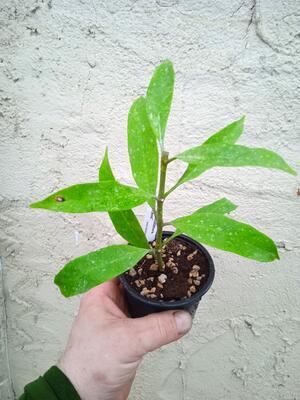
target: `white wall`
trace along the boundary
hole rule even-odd
[[[6,310],[4,290],[3,267],[3,262],[0,257],[0,399],[11,399],[13,394],[12,389],[12,385],[9,366],[7,342],[7,323]]]
[[[167,134],[167,146],[172,154],[199,143],[212,133],[243,114],[247,116],[246,129],[241,143],[267,147],[278,152],[295,168],[299,168],[299,2],[292,0],[222,0],[210,1],[188,0],[35,0],[1,0],[1,119],[1,254],[5,259],[5,277],[8,319],[9,352],[14,388],[18,395],[23,386],[54,363],[63,348],[78,301],[62,299],[52,281],[56,272],[67,260],[119,240],[105,214],[63,215],[28,209],[28,204],[64,186],[96,179],[99,164],[108,143],[112,164],[118,177],[127,183],[132,182],[126,147],[126,117],[132,101],[144,91],[154,67],[161,59],[170,58],[174,63],[177,75],[174,105]],[[171,196],[166,206],[170,217],[182,215],[204,204],[225,196],[238,204],[236,218],[249,222],[271,236],[280,246],[281,261],[268,264],[261,264],[212,249],[217,271],[215,283],[200,305],[192,332],[183,340],[146,357],[137,377],[131,400],[257,400],[268,399],[292,400],[300,398],[299,359],[300,348],[299,283],[299,198],[296,191],[300,180],[282,172],[250,169],[215,169],[181,188]],[[169,178],[174,180],[179,171],[173,170]]]

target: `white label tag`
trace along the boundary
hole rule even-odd
[[[146,210],[143,223],[143,229],[145,233],[146,237],[148,241],[152,241],[155,240],[157,230],[157,226],[156,221],[152,208],[147,204],[146,206]]]

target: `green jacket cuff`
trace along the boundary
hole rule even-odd
[[[45,373],[43,377],[39,377],[38,379],[31,383],[25,386],[24,393],[19,400],[80,400],[79,396],[69,379],[65,376],[61,370],[55,366],[53,366]]]

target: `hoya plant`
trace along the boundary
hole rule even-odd
[[[107,212],[116,230],[127,243],[102,248],[68,262],[55,277],[55,281],[64,296],[73,296],[84,292],[132,268],[144,257],[148,254],[152,256],[160,271],[164,271],[163,249],[171,240],[183,233],[198,242],[262,262],[269,262],[279,258],[276,246],[272,239],[252,226],[231,218],[229,214],[238,207],[229,200],[223,198],[200,208],[189,215],[180,216],[166,224],[164,220],[164,205],[167,198],[178,186],[198,177],[213,167],[235,167],[250,166],[277,169],[295,175],[295,171],[277,154],[267,149],[248,147],[236,143],[243,132],[244,124],[244,117],[233,122],[207,139],[204,143],[175,155],[170,156],[164,145],[165,134],[173,96],[174,72],[171,61],[164,61],[155,70],[145,96],[134,101],[129,111],[127,132],[129,157],[132,174],[137,186],[135,187],[123,184],[116,179],[110,166],[107,148],[100,166],[98,178],[95,182],[78,184],[63,189],[38,202],[32,203],[31,207],[66,213]],[[152,208],[157,224],[156,240],[153,245],[149,243],[133,209],[146,202]],[[166,189],[166,181],[167,169],[178,161],[186,163],[185,172],[171,188]],[[167,224],[174,227],[174,233],[165,240],[163,236],[163,229]]]

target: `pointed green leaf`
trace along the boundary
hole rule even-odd
[[[232,167],[247,166],[256,166],[280,169],[294,175],[297,173],[290,168],[282,158],[275,153],[265,149],[255,149],[237,145],[233,146],[243,132],[245,116],[230,124],[206,140],[202,145],[186,151],[176,157],[189,163],[184,173],[175,185],[174,189],[180,185],[186,182],[196,178],[204,172],[213,167],[218,166]],[[212,147],[205,148],[208,145],[212,145]],[[233,153],[229,153],[233,150]]]
[[[129,112],[128,119],[128,148],[132,173],[138,186],[145,191],[155,196],[156,192],[158,172],[159,157],[156,140],[147,116],[145,99],[141,97],[133,103],[133,104]],[[152,200],[152,207],[154,200]]]
[[[236,121],[235,121],[216,133],[206,140],[203,144],[215,144],[213,145],[222,144],[234,144],[239,138],[243,132],[244,126],[244,122],[245,118],[243,115],[243,117]]]
[[[199,214],[208,213],[212,213],[225,214],[229,213],[237,208],[237,206],[227,199],[225,198],[221,198],[223,199],[218,200],[195,211],[192,215],[195,216]],[[177,228],[176,229],[175,233],[173,233],[174,238],[178,236],[184,232]]]
[[[109,215],[114,226],[117,232],[127,241],[131,244],[138,247],[145,248],[149,248],[149,244],[147,240],[144,232],[137,218],[132,210],[126,210],[122,211],[114,212],[109,212]]]
[[[106,148],[104,157],[100,166],[99,171],[99,181],[115,181],[115,177],[114,176],[109,162],[108,155],[108,149]]]
[[[207,170],[207,167],[196,164],[188,164],[187,168],[174,187],[174,189],[181,185],[182,184],[196,178],[200,175]]]
[[[235,121],[216,133],[206,140],[203,144],[211,144],[215,145],[222,144],[234,144],[239,138],[243,132],[244,126],[245,117],[243,117],[236,121]],[[187,168],[181,178],[177,181],[176,187],[197,177],[208,169],[206,167],[198,164],[189,164]]]
[[[204,206],[193,213],[194,216],[194,214],[203,213],[210,213],[227,214],[233,211],[237,208],[237,206],[229,200],[225,198],[216,201],[208,205]]]
[[[252,259],[259,261],[266,262],[272,261],[279,258],[275,243],[267,236],[249,225],[231,219],[221,214],[215,213],[201,213],[196,213],[189,216],[179,218],[171,222],[173,226],[190,236],[195,240],[219,249],[227,251]]]
[[[253,166],[278,169],[294,175],[297,173],[277,154],[269,150],[261,148],[251,148],[240,145],[209,145],[205,145],[197,146],[178,155],[177,158],[190,164],[184,175],[181,179],[181,183],[188,180],[187,178],[192,179],[198,176],[205,171],[214,167],[230,167]]]
[[[120,235],[122,237],[131,244],[138,247],[145,248],[149,248],[149,244],[142,228],[137,218],[132,210],[124,210],[122,211],[113,211],[109,212],[110,218],[116,230]],[[106,149],[104,157],[99,170],[99,181],[108,181],[115,180],[109,161],[108,156],[108,150]]]
[[[150,122],[154,132],[159,142],[163,143],[168,118],[170,111],[172,101],[174,84],[174,71],[172,63],[170,61],[166,60],[158,66],[155,70],[147,91],[146,101],[147,103],[147,111]]]
[[[147,252],[147,250],[127,245],[114,245],[95,251],[75,259],[66,264],[62,270],[57,274],[54,281],[59,287],[62,293],[66,297],[68,297],[82,293],[110,279],[119,275],[135,265]]]
[[[59,212],[76,213],[83,213],[101,211],[115,211],[131,209],[143,203],[148,199],[145,193],[140,190],[133,187],[120,184],[114,181],[106,181],[108,182],[78,184],[61,190],[55,193],[41,201],[34,203],[29,206],[32,208],[41,208]]]

